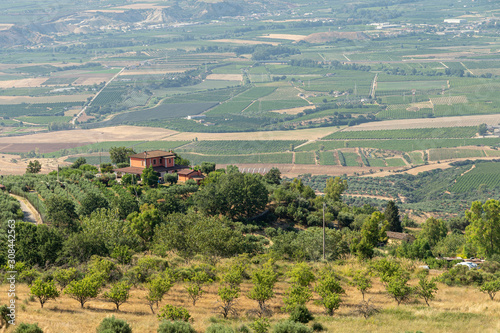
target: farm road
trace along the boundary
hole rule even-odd
[[[31,204],[28,200],[20,196],[14,195],[15,194],[11,194],[9,195],[13,197],[16,199],[20,202],[21,208],[24,213],[23,221],[38,224],[42,224],[43,222],[39,213],[38,212]]]
[[[107,86],[117,77],[125,70],[125,67],[124,67],[105,84],[104,86],[91,100],[71,121],[71,122],[74,126],[76,120],[78,120],[82,114],[86,111],[87,107],[91,105],[92,103]]]

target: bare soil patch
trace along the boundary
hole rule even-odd
[[[57,144],[62,143],[76,143],[81,145],[90,142],[92,143],[106,141],[124,141],[157,140],[161,140],[180,132],[161,128],[133,126],[117,126],[85,130],[81,129],[44,133],[15,137],[6,137],[0,138],[0,145],[15,144],[28,144],[32,145],[42,143]],[[176,140],[183,140],[181,137]]]
[[[286,109],[276,110],[270,111],[273,112],[283,114],[289,114],[294,115],[304,111],[305,109],[309,109],[312,107],[308,106],[304,106],[306,107],[301,107]]]
[[[95,10],[88,10],[84,12],[91,13],[103,12],[108,13],[124,13],[125,11],[126,10],[110,9],[99,9]]]
[[[375,195],[356,194],[352,194],[346,193],[343,195],[353,197],[362,197],[378,199],[385,200],[391,201],[389,200],[394,200],[394,198],[390,197]]]
[[[75,85],[88,85],[99,84],[102,82],[106,82],[110,80],[116,74],[110,73],[108,74],[83,74],[72,84]]]
[[[237,81],[242,81],[243,79],[243,75],[241,74],[211,74],[206,77],[207,80],[218,80]]]
[[[212,42],[225,43],[245,44],[250,45],[266,44],[273,45],[278,45],[281,43],[273,42],[267,42],[251,40],[230,39],[229,39],[219,39],[215,40],[211,40]]]
[[[279,39],[280,39],[296,41],[299,41],[304,39],[308,36],[304,35],[288,34],[268,34],[266,35],[259,36],[262,38]]]
[[[120,76],[141,75],[159,75],[171,73],[182,73],[195,68],[179,68],[177,69],[153,69],[139,70],[135,70],[125,71],[120,74]]]
[[[42,86],[40,85],[48,79],[46,78],[29,78],[25,79],[13,80],[0,81],[0,89],[16,88],[33,87],[37,87]]]
[[[329,32],[314,33],[306,37],[304,40],[311,43],[322,43],[336,40],[341,38],[345,39],[356,40],[362,40],[369,39],[368,35],[362,32],[342,32],[333,31]]]
[[[137,3],[133,4],[127,5],[117,7],[115,8],[134,9],[154,9],[169,8],[169,6],[160,6],[154,3]]]
[[[8,30],[9,29],[13,26],[15,25],[13,24],[0,24],[0,31],[4,30]]]
[[[345,129],[345,131],[383,130],[392,129],[428,128],[452,127],[463,126],[471,126],[480,125],[481,123],[485,123],[489,125],[498,125],[500,122],[500,114],[493,115],[462,116],[452,117],[429,118],[421,119],[390,120],[362,124]]]

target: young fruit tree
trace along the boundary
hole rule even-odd
[[[273,262],[271,260],[264,264],[262,268],[257,270],[253,272],[252,276],[252,280],[253,286],[248,295],[248,298],[257,301],[259,306],[258,313],[259,317],[265,316],[271,312],[267,307],[266,302],[274,297],[274,286],[277,280],[277,273],[274,272],[273,266]]]
[[[53,281],[49,282],[44,282],[39,278],[32,284],[30,289],[30,293],[38,299],[42,308],[47,301],[51,299],[56,299],[56,297],[59,297],[59,292]]]

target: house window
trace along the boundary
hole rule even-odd
[[[153,159],[153,165],[156,165],[156,159]]]
[[[144,166],[144,161],[141,161],[141,165]]]

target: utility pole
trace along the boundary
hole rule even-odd
[[[325,247],[325,209],[326,203],[323,203],[323,260],[326,260]]]

